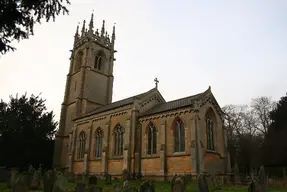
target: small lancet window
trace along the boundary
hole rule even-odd
[[[122,126],[119,124],[118,123],[115,127],[114,132],[114,155],[117,156],[123,155],[123,136],[124,134]]]
[[[80,159],[84,158],[85,153],[86,137],[85,132],[83,131],[81,131],[79,135],[79,143],[78,148],[78,152],[77,156],[79,160]]]
[[[206,114],[206,140],[207,150],[209,150],[214,151],[215,149],[214,132],[214,127],[215,123],[214,118],[215,120],[215,115],[212,109],[210,108]]]
[[[185,150],[185,135],[184,124],[182,120],[178,118],[173,124],[174,141],[174,152],[184,152]]]
[[[102,151],[103,135],[103,130],[102,132],[101,128],[98,128],[95,133],[95,144],[94,142],[95,150],[95,156],[96,158],[100,158],[102,155]]]
[[[210,150],[214,151],[215,150],[214,141],[213,126],[213,121],[211,119],[207,118],[206,121],[206,130],[207,134],[206,132],[207,138],[207,149]]]
[[[150,154],[156,154],[157,152],[156,148],[157,140],[157,133],[155,125],[151,122],[150,122],[147,129],[148,138],[147,136],[148,142],[147,140],[148,146],[147,146],[148,148],[147,153]]]

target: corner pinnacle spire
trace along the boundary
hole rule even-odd
[[[91,37],[92,37],[94,32],[93,29],[94,27],[93,22],[93,18],[94,16],[92,12],[91,17],[91,19],[89,25],[88,36]]]
[[[117,23],[114,23],[112,35],[112,38],[111,41],[113,45],[115,41],[115,24]]]
[[[94,14],[92,12],[90,21],[89,26],[89,32],[91,29],[92,31],[94,26],[93,23]]]
[[[76,36],[79,35],[79,22],[76,29],[76,33],[75,34]]]
[[[74,45],[76,42],[77,40],[78,42],[79,38],[79,22],[76,29],[76,32],[74,38]]]
[[[101,32],[101,37],[103,37],[105,33],[105,20],[103,20],[103,22]]]
[[[85,34],[85,23],[86,21],[84,19],[83,24],[81,34],[81,36],[84,36]]]

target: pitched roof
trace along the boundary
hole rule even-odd
[[[100,113],[103,112],[113,109],[121,107],[127,105],[131,104],[137,99],[139,99],[152,92],[157,88],[154,88],[148,91],[131,97],[121,100],[103,106],[90,111],[84,116],[87,116]]]
[[[182,98],[175,100],[170,101],[165,103],[161,103],[148,110],[140,115],[141,117],[150,115],[166,111],[168,111],[185,107],[190,106],[192,106],[196,100],[200,99],[203,96],[209,91],[210,91],[210,86],[209,89],[204,92],[194,95],[183,98]]]

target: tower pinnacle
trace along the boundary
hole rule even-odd
[[[94,16],[92,12],[91,17],[89,25],[88,36],[92,37],[93,33],[94,33],[93,28],[94,27],[93,22],[93,18]]]
[[[83,24],[81,34],[82,38],[85,34],[85,23],[86,21],[84,19]]]
[[[105,33],[105,20],[103,20],[103,22],[101,32],[101,37],[103,37]]]
[[[114,44],[115,40],[115,24],[117,23],[114,23],[112,35],[111,43]]]
[[[76,29],[76,32],[74,38],[74,45],[79,39],[79,22]]]

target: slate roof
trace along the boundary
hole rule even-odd
[[[92,110],[85,115],[86,116],[93,115],[91,114],[96,114],[120,107],[131,104],[137,99],[139,99],[152,92],[156,89],[154,88],[148,91],[131,97],[121,100],[114,102],[104,106],[100,107],[96,109]]]
[[[205,92],[186,97],[164,103],[161,103],[148,110],[140,115],[141,117],[150,115],[166,111],[168,111],[185,107],[189,106],[193,106],[194,102],[200,98]]]

